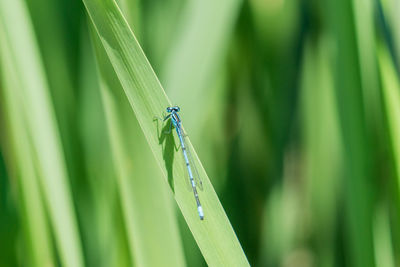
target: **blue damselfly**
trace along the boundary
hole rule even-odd
[[[202,207],[199,198],[198,194],[197,187],[202,188],[202,184],[200,178],[200,177],[194,177],[194,174],[198,176],[195,165],[185,141],[185,135],[182,126],[181,119],[178,113],[180,109],[177,105],[172,107],[167,107],[166,111],[170,114],[164,117],[164,121],[170,118],[171,123],[175,128],[180,141],[180,144],[185,162],[187,169],[192,190],[194,194],[195,199],[197,206],[198,213],[201,220],[205,219]],[[196,184],[195,179],[197,182]]]

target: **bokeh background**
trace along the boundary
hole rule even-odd
[[[180,106],[185,128],[215,188],[251,266],[360,266],[400,267],[400,85],[399,78],[400,56],[400,0],[119,0],[118,4],[172,102]],[[99,67],[93,48],[93,29],[82,2],[58,0],[0,0],[0,129],[0,266],[128,266],[206,266],[204,260],[161,174],[125,97],[121,95],[116,106],[127,107],[120,126],[107,123],[108,114],[100,88]],[[126,135],[121,145],[128,151],[123,166],[116,166],[111,144],[115,132]],[[6,41],[8,29],[13,29],[20,38],[15,48]],[[35,84],[29,94],[23,88],[26,80]],[[21,58],[11,57],[11,49],[20,49]],[[40,116],[30,110],[41,109]],[[26,70],[18,73],[12,69]]]

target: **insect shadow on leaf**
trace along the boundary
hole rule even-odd
[[[157,125],[157,134],[159,143],[163,148],[163,157],[166,169],[167,169],[167,176],[170,187],[175,194],[174,188],[173,171],[173,164],[174,156],[176,148],[175,140],[172,134],[170,134],[172,129],[172,123],[168,120],[164,124],[164,120],[158,117],[154,117],[153,121],[156,121]],[[160,132],[160,121],[162,128]]]

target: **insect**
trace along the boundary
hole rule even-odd
[[[180,109],[177,105],[172,107],[167,107],[166,112],[167,110],[168,115],[164,117],[164,121],[170,118],[171,122],[171,127],[174,126],[180,141],[181,146],[183,155],[186,165],[187,169],[192,190],[194,194],[195,199],[200,220],[204,220],[204,215],[202,207],[199,198],[198,194],[197,187],[202,188],[202,184],[200,178],[201,177],[194,177],[194,172],[198,176],[196,169],[193,162],[194,162],[188,149],[185,142],[185,136],[183,131],[181,119],[178,113]],[[197,182],[196,184],[195,178]]]

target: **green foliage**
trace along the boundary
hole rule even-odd
[[[394,0],[262,1],[106,0],[65,1],[61,0],[0,0],[0,266],[247,266],[385,266],[394,267],[400,265],[400,81],[398,3]],[[188,141],[204,186],[199,195],[205,214],[204,221],[199,220],[175,130],[168,134],[169,121],[161,121],[166,106],[179,105]]]

